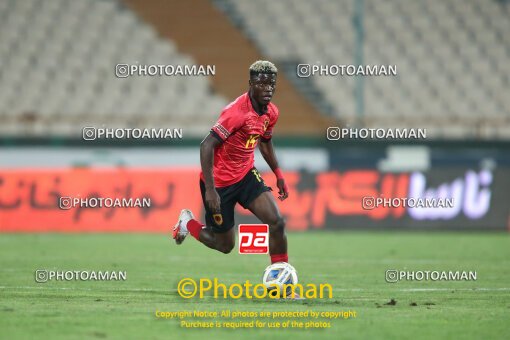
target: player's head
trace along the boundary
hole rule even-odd
[[[276,84],[277,70],[276,66],[272,62],[260,60],[255,62],[250,66],[249,71],[250,77],[249,82],[250,90],[250,96],[261,105],[267,105],[271,100],[276,88]]]

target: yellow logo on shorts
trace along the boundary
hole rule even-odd
[[[253,134],[255,135],[250,135],[250,136],[246,143],[245,148],[254,148],[258,138],[259,138],[260,135],[258,134]]]
[[[223,219],[221,214],[213,214],[213,218],[216,224],[218,225],[222,225],[223,223]]]
[[[260,182],[262,182],[262,179],[260,173],[257,171],[259,170],[253,169],[250,171],[255,175],[256,179]]]

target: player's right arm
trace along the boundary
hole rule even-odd
[[[213,171],[214,161],[214,155],[215,149],[223,143],[244,124],[244,120],[243,116],[237,110],[232,108],[233,102],[222,111],[218,120],[207,137],[202,141],[200,155],[202,171],[204,177],[205,187],[205,198],[207,206],[215,213],[220,213],[220,197],[215,187]]]
[[[213,174],[214,152],[216,148],[221,144],[220,140],[219,140],[211,134],[208,134],[206,138],[201,142],[200,151],[200,158],[202,170],[203,175],[205,184],[205,200],[210,210],[216,213],[220,213],[220,196],[216,190],[215,185]]]

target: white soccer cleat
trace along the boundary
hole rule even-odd
[[[189,232],[186,227],[186,223],[187,224],[189,220],[194,219],[194,216],[192,212],[188,209],[182,209],[180,215],[179,214],[179,219],[176,225],[174,226],[172,235],[174,240],[175,240],[176,244],[181,244],[189,233]]]

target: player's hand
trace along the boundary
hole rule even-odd
[[[288,198],[288,188],[283,178],[279,178],[281,179],[277,179],[277,186],[279,190],[279,194],[278,199],[280,199],[282,201]]]
[[[220,197],[216,189],[212,188],[213,189],[206,189],[205,194],[205,199],[206,203],[210,210],[214,213],[220,213],[221,211],[220,206],[221,200],[220,202]]]

